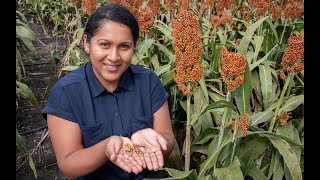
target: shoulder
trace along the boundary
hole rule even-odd
[[[149,79],[153,81],[155,81],[160,78],[151,70],[144,67],[139,66],[131,64],[130,66],[132,75],[133,75],[135,79],[140,79],[145,80]]]
[[[86,64],[84,64],[77,69],[71,72],[58,80],[53,87],[52,90],[64,89],[65,88],[76,86],[80,85],[86,78],[85,70]]]

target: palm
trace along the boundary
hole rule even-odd
[[[143,158],[149,170],[157,170],[164,165],[164,160],[162,152],[162,149],[166,150],[167,143],[165,139],[158,133],[152,129],[151,128],[147,128],[147,129],[140,130],[135,133],[131,136],[131,139],[134,144],[137,144],[141,147],[139,148],[142,153],[140,154],[141,158]]]
[[[142,165],[143,167],[143,162],[140,157],[136,152],[130,152],[125,149],[125,144],[133,145],[132,141],[129,138],[125,137],[115,136],[111,136],[113,137],[110,137],[106,145],[106,154],[110,160],[111,161],[116,165],[122,169],[130,173],[133,172],[137,174],[143,170]]]

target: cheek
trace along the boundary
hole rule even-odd
[[[95,49],[94,52],[92,49],[90,52],[90,59],[94,61],[102,61],[107,55],[106,51],[100,51]]]
[[[131,63],[133,56],[133,51],[131,52],[129,52],[125,54],[124,55],[122,59],[124,59],[122,60],[128,63]]]

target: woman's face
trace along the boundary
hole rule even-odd
[[[97,78],[102,85],[110,91],[112,91],[117,87],[120,80],[121,76],[131,63],[132,58],[134,51],[134,47],[133,38],[130,29],[125,25],[117,22],[111,21],[104,21],[96,33],[91,39],[89,43],[87,40],[87,35],[84,36],[84,47],[85,51],[89,54],[90,59],[93,66],[93,70]]]

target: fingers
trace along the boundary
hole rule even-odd
[[[155,156],[156,156],[159,168],[164,166],[164,160],[163,155],[160,149],[159,151],[157,151],[155,152]]]
[[[153,170],[157,171],[159,168],[159,167],[158,159],[155,153],[153,152],[154,153],[150,153],[150,156],[153,167]]]
[[[146,167],[144,161],[143,157],[141,153],[139,153],[133,152],[135,153],[131,153],[133,154],[131,155],[138,164],[143,168],[145,168]]]
[[[158,142],[160,145],[162,149],[163,150],[167,150],[167,146],[168,142],[164,139],[166,138],[164,138],[159,134],[157,134],[157,138]]]
[[[140,171],[141,173],[143,169],[135,159],[128,153],[124,153],[123,156],[124,156],[124,160],[127,164],[127,165],[131,167],[132,172],[134,172],[136,174],[140,173]]]
[[[153,170],[153,166],[150,155],[148,154],[150,153],[143,153],[144,158],[146,165],[148,169],[149,170]]]
[[[117,159],[114,163],[115,164],[119,167],[125,171],[129,173],[133,172],[132,171],[131,167],[127,164],[129,163],[125,161],[127,160],[122,156],[124,155],[119,155]]]

